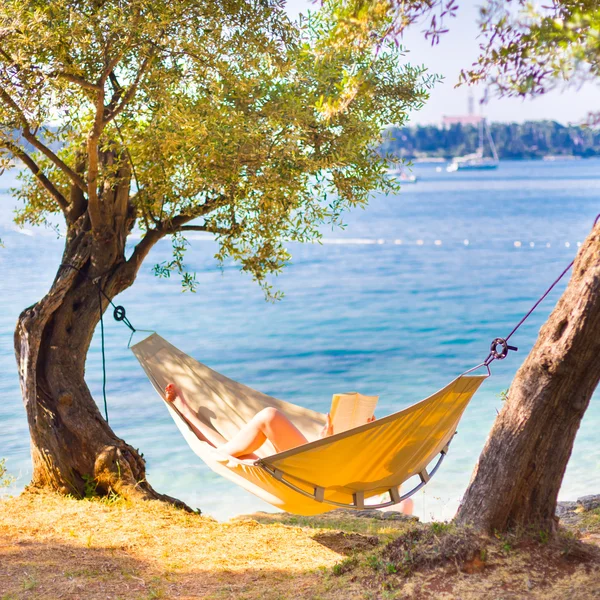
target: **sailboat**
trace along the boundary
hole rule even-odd
[[[460,170],[473,170],[494,169],[498,167],[499,161],[497,151],[487,123],[486,119],[482,118],[479,122],[479,142],[477,152],[460,157],[455,157],[447,167],[447,172],[452,172]],[[492,157],[484,157],[484,134],[490,146]]]
[[[402,166],[389,169],[387,173],[391,177],[398,180],[402,183],[417,183],[417,176],[414,174],[408,171]]]

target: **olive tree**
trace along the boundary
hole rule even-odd
[[[578,252],[569,285],[542,329],[533,349],[517,373],[508,392],[506,401],[493,426],[457,515],[457,520],[490,531],[519,527],[551,532],[555,530],[557,497],[578,430],[600,378],[600,224],[596,224]],[[528,97],[542,94],[556,86],[578,84],[585,80],[598,82],[600,59],[600,9],[594,0],[556,0],[546,7],[536,10],[523,0],[514,3],[492,0],[482,11],[482,54],[477,63],[462,75],[463,81],[487,83],[491,91],[506,95]]]
[[[352,35],[340,35],[340,27],[348,28],[344,3],[331,0],[300,22],[290,22],[278,0],[169,1],[157,0],[4,0],[0,12],[0,144],[4,168],[17,158],[24,169],[16,196],[21,202],[17,223],[38,225],[63,223],[64,253],[47,295],[20,313],[14,338],[19,375],[32,440],[33,484],[76,495],[84,494],[86,481],[94,480],[101,492],[113,491],[131,498],[160,498],[145,479],[145,463],[139,453],[114,433],[97,408],[84,379],[85,362],[93,332],[108,301],[133,284],[147,254],[163,237],[173,239],[174,259],[154,267],[158,275],[179,272],[186,289],[197,284],[184,267],[185,234],[190,231],[210,232],[218,241],[217,261],[234,260],[274,297],[267,278],[288,263],[287,241],[317,241],[323,223],[337,223],[343,210],[365,205],[371,192],[397,189],[385,176],[385,159],[376,152],[385,125],[404,123],[410,110],[420,107],[434,78],[404,62],[402,49],[386,39],[391,24],[389,6],[384,1],[352,16]],[[107,297],[99,300],[98,286]]]

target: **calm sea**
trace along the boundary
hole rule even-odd
[[[261,290],[233,264],[219,270],[213,258],[215,246],[211,240],[192,238],[187,263],[197,273],[198,293],[182,294],[178,280],[159,280],[151,274],[152,265],[169,257],[169,243],[158,246],[148,259],[134,287],[119,297],[135,327],[155,330],[194,357],[233,378],[274,396],[326,412],[333,393],[351,389],[381,396],[377,415],[388,414],[427,396],[485,357],[492,337],[505,335],[575,254],[600,209],[600,159],[574,162],[503,162],[497,171],[447,174],[433,166],[417,165],[418,184],[405,186],[400,196],[375,196],[367,209],[347,214],[345,230],[326,230],[323,245],[290,245],[294,261],[273,283],[286,294],[284,300],[274,305],[265,302]],[[146,455],[149,481],[160,491],[178,497],[220,519],[271,507],[211,472],[187,447],[127,346],[128,332],[122,325],[106,319],[109,420],[116,432]],[[31,472],[27,423],[21,401],[12,346],[12,331],[20,310],[38,300],[49,287],[60,259],[62,243],[50,229],[16,230],[10,223],[13,202],[7,191],[14,181],[14,172],[0,177],[0,237],[6,246],[0,250],[0,457],[6,457],[8,470],[19,478],[13,491],[26,486]],[[467,410],[442,469],[416,498],[416,511],[423,519],[452,517],[502,401],[499,392],[506,389],[565,285],[560,286],[513,338],[520,351],[493,365],[493,373]],[[596,395],[583,421],[560,495],[563,500],[600,492],[600,398]],[[101,362],[99,340],[96,335],[87,362],[87,380],[96,398],[101,399]]]

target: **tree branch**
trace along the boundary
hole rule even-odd
[[[67,201],[65,198],[41,170],[31,157],[22,149],[20,147],[8,140],[0,138],[0,145],[9,150],[13,155],[21,160],[30,170],[40,183],[51,195],[56,201],[65,215],[69,206]]]
[[[101,89],[99,85],[88,81],[83,78],[76,75],[71,74],[63,72],[52,72],[51,76],[67,80],[78,85],[83,88],[92,91],[100,91]]]
[[[104,126],[114,119],[125,107],[132,99],[136,92],[140,82],[150,63],[153,58],[153,53],[152,53],[146,57],[141,66],[134,81],[120,101],[119,100],[123,92],[123,88],[117,83],[118,87],[109,104],[106,108],[103,122]],[[119,103],[116,107],[112,108],[118,101]]]
[[[119,44],[120,50],[112,59],[108,59],[108,49],[112,44],[112,39],[105,47],[105,68],[98,81],[98,85],[104,89],[104,85],[109,77],[123,57],[133,37],[133,32],[136,31],[141,14],[138,8],[136,9],[133,18],[130,32],[126,39],[127,40],[121,40]],[[102,37],[101,32],[98,37]]]
[[[180,228],[194,219],[205,215],[217,209],[229,204],[229,198],[223,194],[221,194],[201,205],[195,207],[185,214],[181,214],[176,216],[171,219],[167,219],[160,221],[157,225],[157,229],[163,231],[167,234],[173,233],[180,230]]]
[[[102,223],[102,213],[98,196],[97,181],[99,170],[99,139],[103,129],[104,97],[104,86],[101,90],[97,92],[95,103],[96,112],[92,129],[88,137],[87,145],[88,161],[87,183],[88,205],[88,210],[93,230],[99,230]]]
[[[137,245],[135,246],[134,251],[129,259],[123,264],[124,274],[128,277],[135,277],[142,263],[154,245],[168,233],[156,229],[152,229],[146,233]]]
[[[97,85],[103,89],[107,79],[114,70],[122,58],[124,54],[124,49],[118,53],[107,63],[104,71],[100,77]],[[129,41],[131,37],[130,35],[126,43],[124,43],[122,47],[124,48]]]
[[[227,235],[235,232],[235,228],[225,228],[216,226],[194,225],[184,225],[177,228],[176,232],[195,231],[213,233],[221,235]]]
[[[175,231],[193,231],[208,232],[209,230],[203,225],[184,225],[186,226],[181,226]]]
[[[166,236],[181,230],[184,225],[195,218],[208,214],[214,210],[227,204],[228,200],[224,195],[220,195],[196,208],[186,215],[179,215],[175,217],[168,222],[164,221],[158,223],[156,228],[148,231],[136,246],[131,256],[122,266],[117,275],[119,277],[135,277],[142,263],[154,245],[161,239]],[[200,230],[196,227],[205,227],[188,225],[189,230]],[[203,231],[211,231],[208,229],[199,229]]]
[[[72,222],[74,222],[87,211],[87,201],[84,193],[78,186],[71,186],[70,197],[70,206],[68,214],[68,218]],[[81,176],[85,173],[86,159],[84,148],[80,148],[76,151],[75,162],[75,168],[77,173]]]
[[[84,191],[86,190],[85,182],[53,152],[46,146],[32,133],[30,125],[22,110],[9,94],[4,89],[0,87],[0,98],[11,108],[15,111],[21,124],[23,137],[67,175],[72,182]]]

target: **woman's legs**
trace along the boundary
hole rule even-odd
[[[192,428],[199,438],[206,441],[226,454],[236,457],[250,455],[261,446],[268,438],[278,453],[298,446],[308,442],[303,435],[283,413],[272,407],[267,407],[256,414],[232,439],[228,441],[215,431],[202,422],[188,405],[179,389],[173,384],[169,384],[165,390],[165,398],[174,405]]]
[[[281,452],[307,443],[307,439],[303,435],[283,413],[272,407],[267,407],[255,415],[231,440],[219,447],[222,452],[235,457],[250,454],[262,446],[267,439],[271,442],[277,452]]]
[[[411,515],[413,514],[414,506],[414,502],[411,497],[399,503],[398,507],[400,511],[407,515]]]

